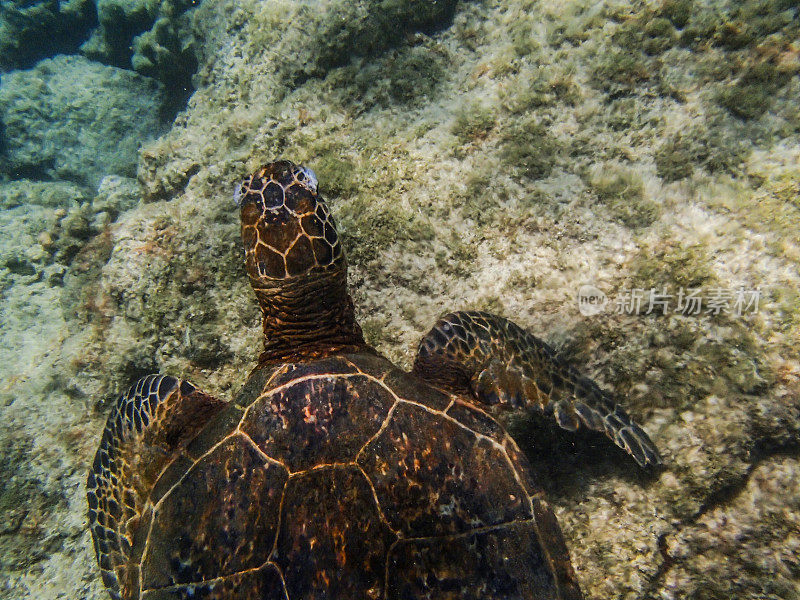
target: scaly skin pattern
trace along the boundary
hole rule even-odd
[[[507,319],[480,311],[453,312],[442,317],[420,343],[413,372],[439,388],[470,394],[481,403],[506,408],[533,408],[552,414],[560,427],[574,432],[580,425],[602,433],[632,456],[640,466],[660,465],[662,461],[657,449],[647,434],[613,399],[611,395],[560,358],[550,346]]]
[[[152,483],[150,492],[137,507],[130,548],[108,565],[122,585],[110,591],[115,598],[152,600],[202,598],[225,600],[313,599],[575,599],[582,598],[560,530],[517,445],[489,415],[458,396],[442,393],[373,354],[346,354],[315,361],[278,364],[255,371],[236,399],[214,415],[190,443],[177,447]],[[131,487],[131,475],[117,472],[102,487]],[[97,508],[94,523],[114,521],[107,508]]]
[[[299,356],[319,358],[335,352],[359,350],[365,346],[360,327],[355,321],[353,303],[347,291],[347,263],[339,242],[335,223],[324,201],[317,193],[317,183],[312,171],[285,161],[277,161],[260,169],[244,180],[234,195],[241,209],[241,231],[245,254],[245,266],[261,310],[265,347],[259,362],[263,364],[278,360],[290,360]]]

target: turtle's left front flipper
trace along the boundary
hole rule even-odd
[[[203,392],[188,382],[164,375],[150,375],[142,378],[117,400],[107,421],[87,482],[88,519],[97,557],[105,585],[113,599],[139,598],[139,584],[135,553],[143,548],[141,534],[146,533],[147,527],[141,523],[147,519],[146,505],[154,483],[165,468],[180,455],[183,448],[211,418],[225,406],[225,402]]]
[[[486,312],[466,311],[451,313],[441,318],[421,342],[414,366],[413,372],[433,385],[453,392],[468,393],[489,405],[505,405],[511,408],[533,407],[553,415],[559,426],[574,432],[581,424],[590,429],[602,432],[617,445],[625,450],[642,466],[662,464],[661,457],[646,432],[630,418],[608,393],[557,356],[551,347],[509,320]]]

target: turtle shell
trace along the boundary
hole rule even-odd
[[[339,355],[312,363],[290,364],[256,370],[233,403],[217,414],[158,479],[134,535],[133,559],[138,563],[139,597],[146,600],[209,599],[470,599],[572,599],[581,597],[558,524],[534,482],[516,445],[495,421],[467,401],[437,391],[374,355]]]

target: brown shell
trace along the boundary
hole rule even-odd
[[[165,469],[148,502],[140,525],[148,533],[137,536],[141,598],[151,600],[194,598],[235,600],[256,599],[364,599],[480,598],[573,599],[581,597],[557,523],[512,439],[487,415],[467,402],[436,391],[415,377],[402,373],[383,359],[369,355],[349,355],[261,370],[252,376],[236,400],[215,416],[174,463],[186,467]]]

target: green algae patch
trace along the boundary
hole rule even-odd
[[[518,76],[513,86],[500,90],[500,97],[504,107],[513,114],[517,115],[527,113],[542,108],[555,106],[562,102],[570,106],[578,105],[583,96],[581,88],[577,82],[573,67],[554,66],[553,68],[537,70],[533,76],[522,75]]]
[[[382,316],[376,317],[365,317],[360,323],[365,340],[370,344],[376,347],[397,344],[400,338],[398,329],[392,325],[391,321],[388,317]]]
[[[416,104],[433,94],[441,82],[447,78],[444,65],[447,57],[442,48],[436,47],[415,46],[396,55],[388,57],[385,62],[385,74],[388,80],[385,95],[400,104]]]
[[[708,185],[700,189],[702,199],[709,207],[728,212],[733,215],[738,222],[755,232],[770,233],[765,238],[765,247],[775,256],[789,260],[796,264],[800,264],[800,250],[796,245],[797,233],[800,228],[800,202],[797,194],[800,189],[800,171],[795,168],[768,168],[754,169],[751,175],[756,178],[764,177],[760,184],[748,184],[731,180]]]
[[[701,80],[707,78],[720,84],[711,94],[711,100],[737,118],[745,121],[757,119],[774,106],[775,100],[799,70],[794,43],[800,33],[799,8],[795,0],[746,0],[742,2],[695,3],[684,0],[665,0],[658,9],[644,4],[631,14],[621,10],[618,15],[619,25],[611,30],[607,51],[600,53],[591,76],[596,87],[612,95],[637,93],[645,83],[655,83],[658,94],[686,101],[686,88],[670,86],[666,81],[671,71],[669,54],[673,49],[690,48],[694,53],[684,59],[697,65],[694,76]]]
[[[620,94],[632,93],[634,89],[648,81],[652,77],[652,72],[643,57],[624,49],[611,49],[604,53],[592,73],[592,79],[596,86],[609,93]]]
[[[645,248],[634,258],[631,268],[635,285],[640,288],[648,290],[652,288],[659,290],[666,286],[672,286],[673,290],[681,287],[685,289],[700,287],[715,282],[715,276],[710,255],[707,248],[701,244],[682,245],[672,241],[666,241],[652,248]]]
[[[800,211],[800,168],[796,169],[788,169],[781,173],[776,174],[768,183],[768,188],[777,200],[792,206]],[[800,225],[796,218],[792,220],[794,225]],[[787,224],[791,221],[787,219]]]
[[[358,189],[356,177],[356,164],[350,159],[334,151],[326,153],[316,160],[310,161],[321,184],[321,193],[338,197],[346,196],[355,193]]]
[[[746,120],[758,118],[771,107],[773,97],[796,73],[797,66],[793,65],[781,66],[769,60],[762,60],[746,67],[736,81],[721,88],[716,95],[717,102],[736,116]]]
[[[646,227],[655,222],[660,216],[660,206],[647,196],[642,178],[633,168],[627,168],[619,165],[605,164],[594,170],[590,177],[590,186],[597,195],[599,199],[609,210],[614,217],[625,225],[634,229]]]
[[[467,144],[486,138],[496,125],[497,119],[494,109],[480,104],[472,104],[458,111],[454,122],[452,126],[451,131],[460,143]]]
[[[446,65],[449,59],[447,49],[424,35],[417,34],[414,46],[402,47],[375,58],[359,58],[344,66],[331,72],[327,79],[328,85],[342,96],[342,104],[352,111],[360,112],[376,106],[384,108],[396,105],[411,107],[418,106],[434,97],[440,87],[447,79]]]
[[[665,182],[672,182],[691,177],[697,169],[704,168],[711,173],[728,173],[735,174],[750,153],[752,146],[743,133],[737,136],[737,129],[726,124],[722,119],[717,118],[700,125],[691,127],[686,131],[671,135],[655,149],[654,156],[657,173]]]
[[[532,23],[525,21],[519,21],[511,27],[511,45],[513,50],[518,57],[522,57],[530,55],[539,50],[541,47],[537,40],[533,37],[533,32]]]
[[[660,9],[660,14],[671,22],[677,28],[681,29],[685,27],[691,18],[693,10],[693,0],[664,0]]]
[[[492,173],[488,171],[472,172],[467,178],[463,192],[458,195],[458,203],[465,218],[472,220],[479,227],[483,227],[497,222],[502,214],[498,209],[498,203],[493,185]]]
[[[381,260],[384,252],[391,246],[399,242],[423,243],[434,238],[434,231],[430,224],[418,216],[388,202],[376,202],[360,194],[354,198],[337,213],[337,220],[341,223],[342,229],[341,235],[348,256],[354,264],[366,264]]]
[[[635,52],[641,51],[650,56],[661,54],[676,44],[678,40],[678,35],[673,24],[670,19],[656,16],[651,13],[647,13],[637,18],[632,19],[622,24],[612,36],[612,41],[622,49]]]
[[[556,163],[557,156],[561,149],[561,144],[553,137],[545,126],[531,118],[520,123],[511,126],[503,133],[500,156],[504,163],[510,168],[526,178],[533,180],[542,179],[549,176]]]
[[[576,362],[591,360],[598,342],[605,358],[602,371],[615,390],[641,401],[646,408],[671,407],[678,410],[687,410],[711,395],[730,398],[745,394],[764,394],[776,383],[777,374],[759,339],[750,329],[749,322],[738,319],[713,319],[701,314],[691,316],[669,315],[659,319],[636,318],[635,322],[626,322],[623,328],[619,322],[600,319],[581,322],[571,332],[571,343],[562,351]]]
[[[696,158],[691,140],[684,138],[681,134],[676,134],[658,147],[654,155],[658,175],[667,182],[671,182],[689,177],[693,174]]]
[[[733,2],[729,4],[730,10],[727,14],[727,19],[720,23],[718,36],[715,41],[732,49],[737,49],[758,44],[774,34],[783,34],[788,40],[800,30],[800,26],[797,21],[797,11],[799,7],[796,0],[745,0],[740,2]]]

